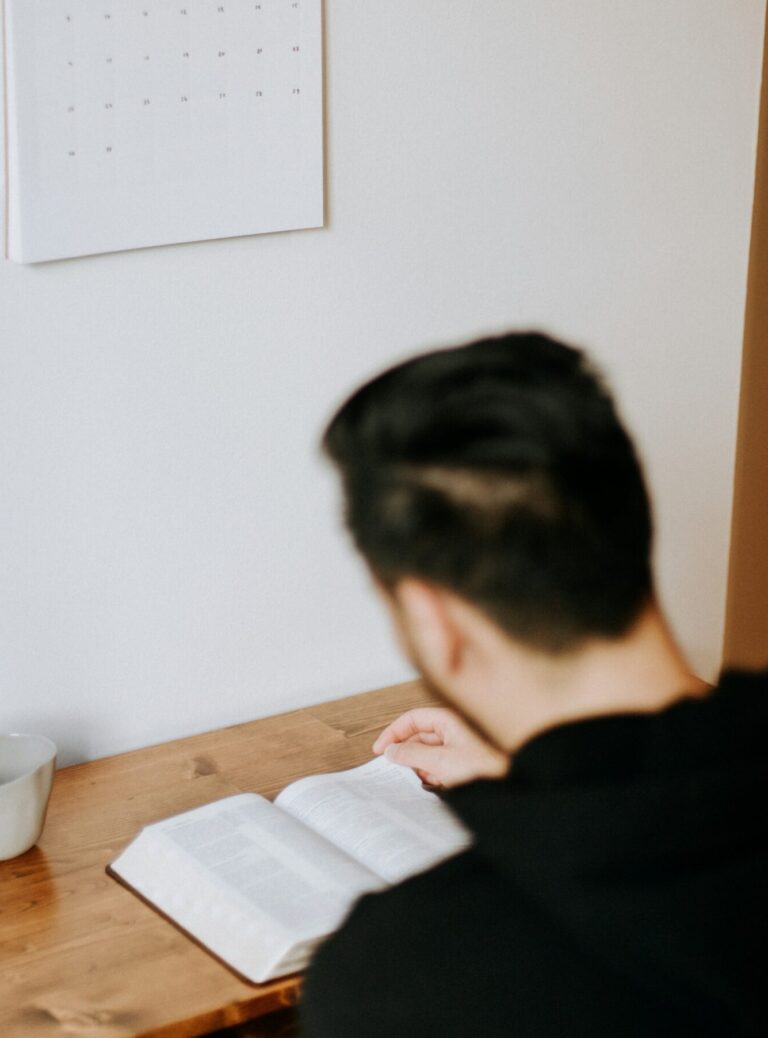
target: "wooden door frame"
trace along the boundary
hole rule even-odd
[[[768,20],[764,50],[753,213],[747,286],[731,534],[723,655],[724,665],[752,668],[768,666]]]

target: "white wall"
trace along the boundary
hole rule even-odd
[[[710,674],[718,663],[722,628],[742,319],[757,114],[763,4],[755,0],[486,0],[482,4],[441,0],[326,0],[329,214],[327,230],[172,247],[29,267],[0,264],[0,729],[41,729],[60,741],[63,761],[97,756],[405,678],[385,622],[337,525],[333,482],[315,453],[317,434],[334,405],[357,380],[410,351],[516,325],[538,325],[591,347],[609,370],[646,456],[659,505],[661,588],[676,625],[700,670]]]

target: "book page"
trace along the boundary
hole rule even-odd
[[[424,790],[414,772],[380,757],[349,771],[306,778],[292,784],[277,797],[275,803],[316,832],[325,836],[348,854],[390,883],[395,883],[456,853],[470,844],[471,836],[437,795]]]
[[[207,947],[251,979],[260,980],[301,967],[317,940],[336,929],[353,901],[364,892],[383,886],[381,879],[259,795],[244,793],[147,826],[111,867],[114,872]]]

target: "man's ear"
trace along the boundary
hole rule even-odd
[[[463,645],[463,634],[448,606],[448,593],[440,588],[418,579],[408,577],[398,582],[393,591],[396,623],[400,626],[402,639],[411,650],[422,667],[437,680],[451,676],[460,664]]]

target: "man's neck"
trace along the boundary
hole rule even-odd
[[[467,695],[467,711],[492,740],[505,750],[513,752],[540,732],[564,723],[608,714],[660,711],[681,698],[706,694],[710,686],[692,674],[657,606],[651,605],[642,614],[628,633],[617,640],[595,639],[574,653],[555,657],[523,649],[506,641],[497,647],[481,699]]]

